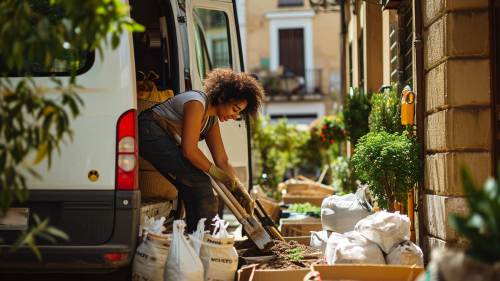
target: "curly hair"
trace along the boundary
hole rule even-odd
[[[232,101],[238,101],[247,100],[247,106],[243,112],[247,112],[250,116],[255,117],[261,105],[264,95],[264,90],[258,81],[251,75],[244,73],[237,73],[229,69],[215,69],[209,73],[204,81],[204,87],[209,99],[211,105],[215,106],[228,103]]]

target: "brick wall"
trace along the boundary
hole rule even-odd
[[[425,138],[426,144],[425,174],[424,223],[427,235],[423,245],[426,249],[463,243],[447,223],[449,214],[467,212],[459,173],[462,165],[466,166],[477,184],[482,184],[491,173],[491,138],[490,93],[490,67],[489,60],[490,52],[488,8],[488,0],[425,0],[422,4],[423,8],[424,38],[424,78],[426,98]]]

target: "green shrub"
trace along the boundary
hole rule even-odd
[[[369,116],[369,127],[371,132],[380,132],[384,131],[389,133],[402,132],[403,128],[401,124],[401,107],[400,103],[401,99],[400,95],[397,93],[397,89],[394,85],[388,91],[380,93],[374,93],[371,98],[371,112]]]
[[[464,189],[470,213],[465,216],[460,216],[455,214],[450,217],[450,224],[461,234],[467,238],[471,244],[466,254],[483,262],[492,264],[500,261],[500,189],[497,182],[493,179],[488,179],[482,189],[475,186],[467,172],[463,168],[461,175]]]
[[[252,149],[257,157],[256,161],[257,167],[255,174],[258,184],[262,186],[268,195],[278,199],[281,194],[276,190],[277,186],[283,179],[286,169],[296,167],[301,163],[300,150],[309,139],[309,133],[298,129],[295,125],[288,124],[286,119],[282,119],[276,124],[271,124],[269,118],[259,117],[252,121]]]
[[[340,156],[333,160],[331,168],[332,168],[333,185],[335,189],[337,194],[341,192],[342,193],[353,193],[356,189],[354,174],[352,171],[351,166],[350,159],[344,156]]]
[[[395,200],[405,204],[408,192],[418,180],[419,176],[420,163],[418,155],[419,148],[415,137],[409,138],[401,133],[371,132],[361,138],[355,148],[356,152],[351,160],[356,174],[360,180],[368,184],[375,195],[380,206],[393,212]]]
[[[357,143],[358,139],[364,135],[369,132],[368,119],[370,114],[371,108],[370,100],[367,94],[355,88],[347,97],[346,102],[343,112],[345,126],[346,132],[350,141],[354,145]]]

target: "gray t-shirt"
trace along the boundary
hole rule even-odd
[[[159,116],[166,119],[171,123],[173,123],[179,130],[180,135],[182,131],[182,125],[184,114],[184,103],[195,100],[200,102],[203,106],[206,114],[208,106],[208,97],[206,93],[199,91],[188,91],[177,95],[171,98],[164,102],[157,105],[152,108],[152,111]],[[208,131],[217,121],[216,116],[212,116],[208,118],[207,117],[200,134],[200,139],[204,139]]]

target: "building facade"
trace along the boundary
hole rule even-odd
[[[246,70],[257,74],[261,80],[267,92],[267,99],[264,105],[263,113],[269,115],[273,119],[285,117],[292,123],[307,124],[318,117],[333,112],[335,98],[340,96],[340,81],[339,56],[340,44],[338,40],[339,24],[338,11],[326,14],[317,14],[311,9],[307,0],[238,0],[238,9]]]
[[[494,175],[499,158],[497,129],[498,125],[498,80],[495,75],[498,64],[498,5],[500,1],[476,0],[365,0],[342,0],[335,3],[343,7],[343,16],[346,27],[344,46],[346,55],[342,62],[345,70],[342,74],[342,90],[344,94],[352,87],[359,87],[368,92],[378,91],[381,86],[397,82],[402,86],[409,85],[417,95],[416,121],[417,135],[422,145],[423,179],[419,184],[416,203],[418,219],[418,242],[429,254],[429,249],[446,245],[461,245],[465,242],[448,225],[449,214],[467,212],[460,174],[461,167],[466,167],[478,186],[482,186],[487,177]]]

